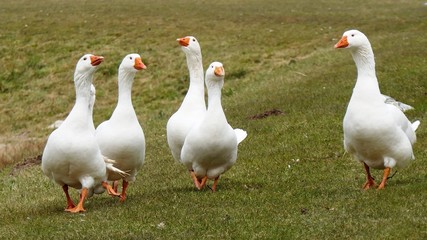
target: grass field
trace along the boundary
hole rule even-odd
[[[0,0],[0,172],[0,239],[78,239],[82,238],[101,239],[119,238],[134,239],[427,239],[427,135],[426,126],[427,100],[427,7],[423,1],[384,0],[380,1],[238,0],[122,1]],[[97,100],[94,111],[95,126],[109,117],[117,101],[117,67],[126,54],[136,52],[141,54],[147,70],[137,74],[133,89],[133,103],[145,133],[147,144],[146,162],[136,180],[129,188],[127,201],[122,204],[104,194],[87,199],[85,214],[70,214],[63,211],[66,203],[62,189],[42,174],[40,167],[33,159],[42,152],[46,139],[52,130],[46,127],[56,120],[65,118],[73,105],[75,96],[72,78],[77,58],[88,52],[105,56],[105,61],[96,72],[94,83],[97,88]],[[361,191],[365,178],[363,167],[344,152],[342,144],[342,119],[355,82],[356,70],[349,51],[332,48],[345,30],[357,28],[368,35],[375,53],[380,87],[384,93],[415,107],[407,116],[412,120],[422,120],[414,150],[417,159],[408,168],[398,171],[383,191]],[[222,61],[226,71],[223,105],[230,124],[246,130],[249,136],[240,146],[237,164],[221,177],[216,194],[208,190],[196,191],[185,168],[173,160],[166,142],[166,121],[180,105],[188,86],[188,74],[184,54],[175,40],[186,35],[195,35],[201,44],[205,68],[213,61]],[[273,109],[281,110],[283,114],[255,120],[251,117]],[[373,171],[374,177],[379,181],[383,172]],[[77,198],[78,192],[72,189],[72,198]]]

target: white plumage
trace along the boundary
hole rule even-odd
[[[109,120],[105,121],[98,126],[96,130],[96,138],[103,155],[111,159],[115,160],[114,166],[128,173],[128,175],[118,174],[113,171],[108,170],[108,180],[113,181],[123,179],[123,189],[120,198],[121,202],[126,200],[126,190],[129,182],[133,182],[138,171],[142,167],[145,157],[145,136],[132,104],[131,94],[132,86],[136,72],[147,67],[143,63],[139,54],[129,54],[124,58],[119,67],[118,80],[118,86],[119,90],[117,106]]]
[[[172,154],[176,161],[181,162],[181,151],[186,137],[191,128],[201,120],[206,112],[206,108],[204,86],[204,74],[203,70],[201,48],[196,38],[191,36],[186,37],[177,39],[177,40],[186,56],[187,64],[190,77],[190,82],[188,91],[180,107],[170,118],[167,123],[167,141]],[[192,169],[188,169],[191,175],[194,176],[194,173]]]
[[[65,210],[71,212],[79,212],[84,211],[83,204],[86,197],[92,195],[94,188],[98,188],[102,185],[109,190],[109,194],[116,194],[106,182],[106,170],[107,166],[96,142],[92,118],[92,112],[90,91],[94,72],[99,64],[103,61],[103,57],[95,56],[91,54],[86,54],[78,61],[74,75],[74,79],[76,94],[76,99],[74,107],[59,128],[53,131],[49,137],[44,150],[42,158],[42,169],[45,175],[63,187],[67,200],[67,207]],[[81,190],[81,195],[79,203],[75,206],[68,193],[68,186]]]
[[[193,179],[195,184],[199,189],[203,188],[208,179],[216,179],[211,189],[215,192],[219,176],[229,169],[236,163],[238,144],[246,138],[247,134],[244,130],[238,129],[233,129],[228,123],[221,104],[221,91],[224,81],[224,69],[222,64],[218,62],[214,62],[207,68],[205,80],[208,92],[208,109],[202,120],[191,129],[186,138],[182,149],[181,156],[182,161],[188,168],[194,170]]]
[[[416,140],[415,131],[419,124],[419,121],[412,123],[407,119],[402,110],[406,110],[406,106],[402,108],[397,104],[389,104],[390,100],[387,101],[388,97],[381,94],[376,76],[374,56],[369,40],[362,32],[355,30],[351,30],[344,33],[342,39],[334,46],[337,48],[349,48],[357,68],[357,80],[343,121],[344,139],[344,144],[345,150],[354,156],[354,158],[364,163],[367,176],[367,181],[364,186],[365,189],[373,187],[375,183],[370,173],[370,168],[380,169],[384,169],[384,175],[380,185],[377,187],[380,189],[384,188],[391,168],[398,167],[404,167],[414,158],[412,146]]]

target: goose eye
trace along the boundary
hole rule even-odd
[[[85,57],[82,59],[86,61],[87,59],[87,57]]]
[[[354,35],[356,34],[351,34],[352,37],[356,36]]]
[[[193,43],[194,42],[197,40],[193,39]]]
[[[130,57],[130,61],[131,60],[134,58]]]

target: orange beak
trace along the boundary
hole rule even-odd
[[[142,62],[141,58],[135,58],[134,68],[138,70],[146,69],[146,65]]]
[[[335,46],[333,47],[338,48],[346,48],[349,44],[347,38],[347,36],[343,36],[339,42],[335,44]]]
[[[91,65],[93,66],[97,66],[103,62],[104,58],[105,57],[92,55],[90,58],[91,60]]]
[[[185,37],[183,38],[178,38],[177,40],[180,45],[186,47],[189,45],[190,39],[191,38]]]
[[[215,67],[214,74],[219,77],[224,76],[225,72],[224,73],[224,68],[222,67]]]

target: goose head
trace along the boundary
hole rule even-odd
[[[359,48],[363,47],[370,46],[370,44],[368,38],[361,32],[357,30],[351,30],[344,32],[344,33],[342,37],[339,41],[339,42],[335,44],[335,48]]]
[[[85,75],[93,73],[99,65],[103,62],[104,58],[104,57],[91,54],[85,54],[85,55],[81,57],[77,63],[74,76],[76,77]]]
[[[206,78],[205,76],[207,86],[212,86],[210,85],[215,84],[219,83],[222,87],[225,74],[225,71],[222,63],[218,62],[212,62],[206,71]]]
[[[77,63],[76,68],[74,72],[74,82],[79,85],[83,83],[88,81],[92,82],[92,78],[93,74],[100,64],[104,61],[104,57],[91,54],[86,54],[81,57]]]
[[[131,72],[136,72],[140,70],[146,69],[146,65],[143,63],[141,58],[139,54],[134,53],[132,54],[128,54],[122,61],[119,68],[121,70],[123,70]]]
[[[187,53],[191,53],[200,55],[201,53],[201,49],[199,43],[195,37],[191,36],[185,36],[187,37],[179,38],[177,39],[178,43],[182,46],[182,50],[187,54]]]
[[[350,30],[345,32],[339,42],[335,44],[335,48],[346,48],[350,49],[350,52],[356,65],[359,74],[375,76],[375,61],[373,51],[370,43],[367,37],[361,32],[357,30]]]

